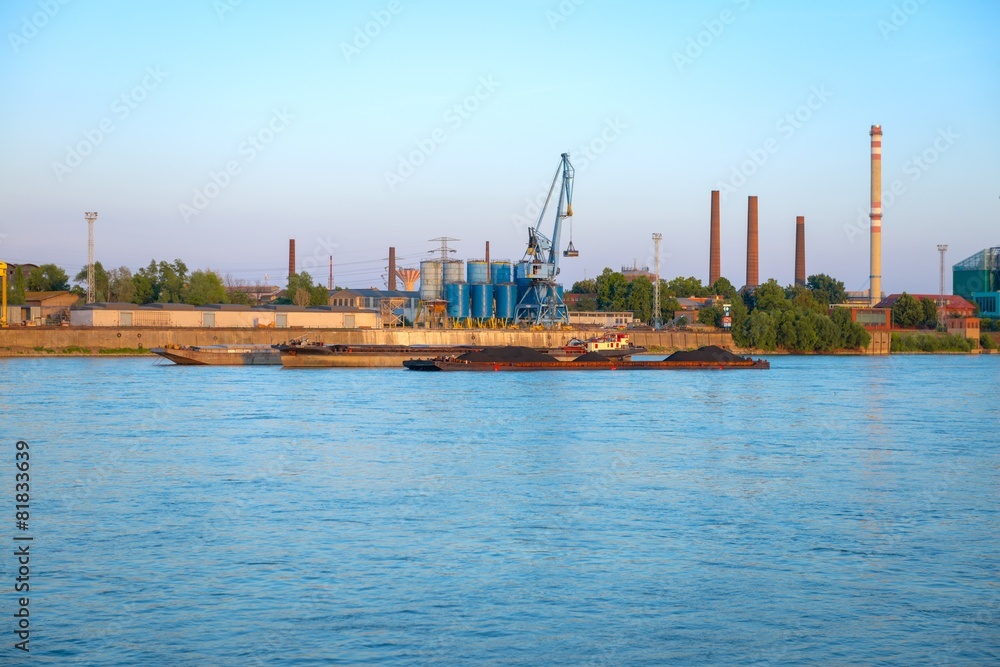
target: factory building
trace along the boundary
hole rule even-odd
[[[569,311],[570,326],[579,327],[589,327],[596,326],[608,328],[625,328],[632,324],[634,320],[634,314],[630,311],[617,312],[609,311]]]
[[[978,306],[981,316],[992,319],[1000,318],[1000,247],[991,247],[980,251],[953,266],[953,293],[972,301]]]
[[[975,313],[975,308],[974,304],[958,295],[944,295],[944,303],[945,315],[948,317],[972,317]],[[902,294],[890,294],[877,304],[876,308],[880,308],[891,309]],[[936,303],[941,299],[941,296],[936,294],[909,294],[918,301],[925,299],[930,300]]]
[[[357,308],[325,306],[307,308],[293,305],[252,307],[232,304],[220,304],[196,307],[188,304],[148,304],[141,306],[130,303],[95,303],[72,308],[69,322],[74,326],[109,327],[166,327],[275,328],[378,328],[381,324],[378,311]]]

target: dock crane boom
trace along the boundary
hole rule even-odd
[[[559,242],[563,221],[573,215],[572,201],[575,170],[570,162],[568,153],[563,153],[545,201],[535,226],[529,229],[528,245],[522,260],[517,266],[516,277],[522,284],[526,283],[526,290],[519,300],[514,319],[547,326],[569,322],[567,307],[557,289],[556,277],[559,273]],[[538,231],[558,184],[559,193],[551,239]]]

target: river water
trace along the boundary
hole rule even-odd
[[[914,356],[906,357],[774,357],[771,370],[559,373],[417,373],[399,370],[174,367],[142,359],[2,359],[1,429],[6,467],[0,478],[9,510],[0,539],[31,535],[30,664],[147,665],[421,665],[721,665],[996,664],[1000,659],[1000,437],[1000,356]],[[0,664],[28,663],[14,635],[16,557],[0,555]],[[30,443],[31,519],[28,533],[14,530],[14,446],[19,438]]]

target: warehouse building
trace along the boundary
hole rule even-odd
[[[113,327],[171,327],[268,328],[376,328],[381,325],[377,311],[345,307],[320,306],[309,308],[291,305],[253,307],[230,304],[220,304],[196,307],[188,304],[148,304],[141,306],[130,303],[95,303],[73,308],[70,312],[70,323],[74,326]]]

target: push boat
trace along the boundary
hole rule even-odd
[[[565,359],[574,359],[584,354],[591,353],[596,353],[613,358],[621,358],[646,352],[647,348],[634,346],[626,333],[614,332],[602,336],[591,338],[587,340],[572,339],[564,346],[556,350],[548,350],[548,353]]]

